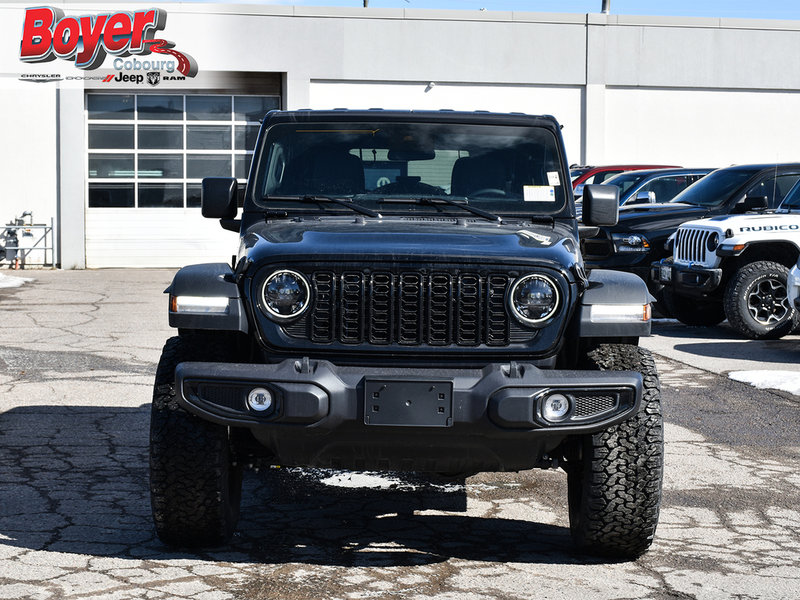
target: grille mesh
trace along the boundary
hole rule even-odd
[[[594,416],[611,410],[617,406],[617,400],[615,396],[610,395],[606,396],[576,396],[575,401],[574,416],[577,418]]]

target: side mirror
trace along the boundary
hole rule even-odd
[[[617,224],[619,212],[619,187],[612,185],[586,185],[583,190],[582,202],[583,206],[582,219],[584,224],[591,226],[612,226]]]
[[[202,180],[201,197],[201,208],[202,216],[207,218],[228,219],[234,219],[237,213],[237,190],[238,184],[236,178],[214,177],[207,177]]]
[[[740,212],[760,211],[767,210],[769,203],[767,196],[747,196],[740,204]]]
[[[656,203],[656,195],[654,191],[641,191],[637,193],[635,199],[635,203],[637,204]]]

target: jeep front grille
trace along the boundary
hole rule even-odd
[[[289,336],[306,339],[317,344],[339,343],[348,345],[369,344],[373,345],[438,346],[506,346],[511,343],[528,341],[536,338],[536,331],[522,327],[509,317],[506,310],[506,292],[514,278],[506,273],[490,273],[426,271],[416,269],[392,271],[384,270],[347,270],[341,271],[304,269],[310,280],[314,298],[312,309],[298,322],[283,327]]]
[[[680,227],[677,232],[675,243],[674,261],[680,263],[706,263],[707,240],[713,231],[705,229],[696,229],[689,227]]]

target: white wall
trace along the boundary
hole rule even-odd
[[[42,89],[39,84],[0,78],[0,227],[25,211],[32,211],[34,223],[50,224],[52,219],[56,217],[57,204],[56,133],[56,92],[54,87]],[[41,261],[44,256],[31,254],[32,261]]]
[[[456,110],[489,110],[497,112],[522,112],[530,114],[553,114],[563,127],[562,133],[567,149],[568,160],[577,161],[580,153],[582,90],[578,87],[532,86],[462,84],[435,83],[431,88],[428,82],[356,82],[312,81],[310,88],[310,107],[316,109],[329,109],[342,107],[363,109],[372,108],[425,110],[451,109]]]
[[[737,90],[653,89],[608,88],[605,97],[605,146],[603,154],[614,162],[650,162],[698,167],[716,167],[747,163],[800,161],[800,128],[797,123],[800,112],[800,93]]]
[[[209,86],[231,72],[284,73],[286,108],[370,107],[479,109],[552,114],[561,122],[570,162],[657,162],[699,166],[800,159],[794,148],[800,104],[800,21],[767,21],[502,12],[295,6],[270,4],[157,3],[169,13],[163,36],[196,59],[201,73],[188,87]],[[28,66],[17,59],[26,3],[0,3],[0,178],[0,223],[29,208],[39,221],[60,216],[65,267],[83,266],[85,237],[92,239],[90,252],[119,253],[118,264],[180,264],[198,259],[205,250],[191,246],[183,217],[168,216],[154,222],[160,239],[177,236],[166,257],[142,258],[144,249],[122,229],[113,234],[114,214],[85,215],[83,82],[19,83],[19,73],[74,73],[74,68],[62,60]],[[69,14],[88,14],[131,9],[131,5],[114,2],[57,0],[53,3]],[[194,224],[210,236],[226,235],[212,221]],[[228,260],[230,245],[221,245],[219,260]],[[109,58],[96,75],[114,72]],[[113,91],[134,91],[137,87],[108,86]],[[183,91],[163,84],[157,91]],[[192,250],[185,256],[178,245]]]

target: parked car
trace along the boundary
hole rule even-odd
[[[672,249],[666,247],[666,241],[684,222],[718,215],[741,214],[756,209],[775,209],[800,177],[800,163],[784,163],[734,166],[716,170],[696,182],[667,203],[643,204],[621,211],[617,225],[610,227],[601,227],[597,235],[583,241],[584,256],[588,266],[594,268],[609,268],[632,272],[649,282],[651,263],[671,255]],[[651,291],[659,291],[651,285]]]
[[[679,193],[713,170],[706,168],[693,169],[683,168],[667,169],[640,170],[621,173],[608,179],[603,185],[614,185],[620,189],[620,208],[626,208],[641,204],[661,202],[668,202]],[[576,203],[576,211],[579,217],[582,212],[582,203],[579,199]]]
[[[676,169],[660,169],[631,171],[619,174],[607,180],[604,184],[617,186],[620,190],[620,207],[628,207],[640,204],[657,203],[665,203],[670,201],[679,193],[715,169],[708,168],[678,168]]]
[[[727,318],[731,326],[746,337],[753,339],[776,339],[789,333],[797,326],[799,318],[791,292],[800,282],[790,282],[789,269],[796,264],[800,255],[800,181],[786,196],[775,213],[721,216],[687,222],[680,226],[672,241],[673,256],[652,264],[651,277],[652,283],[665,287],[662,296],[671,314],[687,325],[714,325]]]
[[[564,468],[572,538],[584,551],[630,559],[643,554],[654,538],[661,496],[663,443],[658,380],[652,356],[637,341],[651,330],[649,295],[643,281],[625,272],[584,271],[560,126],[553,117],[443,111],[271,111],[262,122],[239,219],[236,178],[208,177],[202,183],[202,215],[240,234],[233,263],[190,265],[177,272],[169,289],[169,323],[178,333],[167,342],[157,369],[151,416],[150,461],[151,503],[157,534],[165,543],[186,547],[224,543],[233,535],[239,510],[243,465],[418,471],[460,477],[474,472]],[[587,186],[584,226],[612,224],[619,213],[617,188]]]
[[[576,197],[580,197],[583,192],[583,186],[591,184],[601,184],[610,178],[621,173],[629,171],[660,168],[673,168],[676,166],[666,165],[619,165],[597,166],[584,166],[574,165],[570,167],[570,175],[573,187],[573,192]]]

